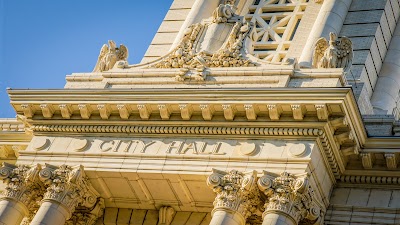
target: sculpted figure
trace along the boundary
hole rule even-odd
[[[349,38],[345,37],[338,38],[336,34],[331,32],[330,37],[329,43],[324,37],[318,39],[315,46],[313,56],[313,68],[342,68],[346,71],[351,67],[352,63],[353,54],[352,43]]]
[[[128,55],[128,51],[127,47],[122,44],[121,44],[119,48],[117,47],[115,42],[111,40],[108,41],[109,45],[104,44],[101,49],[100,52],[96,65],[93,71],[94,72],[100,72],[107,71],[113,68],[117,61],[127,61]]]

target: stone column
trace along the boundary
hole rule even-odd
[[[286,172],[281,173],[279,177],[273,177],[275,176],[264,171],[264,175],[259,179],[258,184],[259,188],[266,195],[267,199],[264,205],[265,209],[263,213],[263,221],[262,225],[297,225],[301,221],[306,223],[304,224],[320,224],[322,217],[321,208],[314,196],[313,190],[309,184],[308,178],[306,174],[297,177]]]
[[[219,6],[220,2],[219,0],[196,0],[191,9],[174,41],[174,42],[171,47],[171,50],[175,48],[179,43],[183,37],[186,29],[187,28],[191,25],[197,23],[199,23],[204,19],[211,17],[214,10]]]
[[[397,119],[399,111],[397,107],[399,101],[400,79],[399,72],[400,74],[400,23],[397,23],[394,33],[390,42],[390,44],[381,69],[379,75],[371,100],[371,103],[374,109],[374,114],[393,114]]]
[[[207,182],[208,186],[212,188],[217,195],[214,202],[214,208],[212,211],[212,219],[209,225],[245,225],[246,219],[256,211],[261,202],[259,198],[259,192],[256,185],[257,175],[256,171],[248,173],[243,173],[233,170],[228,173],[214,169],[212,174],[208,177]]]
[[[299,59],[299,66],[307,68],[311,68],[312,57],[315,44],[318,38],[322,37],[329,38],[329,33],[331,32],[336,33],[338,36],[341,30],[341,29],[349,8],[351,4],[352,0],[325,0],[322,4],[320,11],[313,26],[305,46]]]
[[[46,164],[46,167],[40,171],[39,176],[42,181],[47,187],[47,191],[44,195],[39,209],[33,219],[30,225],[62,225],[71,218],[77,206],[89,208],[93,208],[97,204],[98,193],[92,188],[88,179],[85,174],[82,166],[78,166],[72,167],[64,165],[57,167]]]
[[[41,168],[40,165],[38,165],[31,167],[24,165],[16,166],[5,162],[0,169],[0,177],[6,185],[3,195],[0,199],[0,225],[7,225],[20,224],[24,217],[28,215],[31,209],[35,207],[36,202],[40,200],[44,189],[38,177],[38,174]]]

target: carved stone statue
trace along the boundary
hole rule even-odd
[[[94,72],[100,72],[107,71],[113,68],[117,61],[127,61],[128,55],[128,51],[127,47],[122,44],[121,44],[119,48],[117,47],[115,42],[111,40],[108,41],[109,45],[104,44],[101,49],[100,52],[96,65],[93,71]]]
[[[352,63],[353,54],[352,43],[349,38],[345,37],[338,38],[336,34],[331,32],[330,37],[329,43],[324,37],[318,39],[315,46],[313,56],[313,68],[342,68],[346,71],[351,67]]]

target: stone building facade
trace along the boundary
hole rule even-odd
[[[398,167],[400,142],[399,104],[400,78],[400,29],[397,25],[400,13],[400,1],[394,0],[175,0],[172,5],[140,64],[128,64],[128,47],[111,41],[102,47],[93,72],[67,75],[65,88],[56,90],[8,89],[8,93],[18,119],[0,119],[0,158],[3,163],[0,172],[3,183],[0,201],[0,224],[61,225],[65,224],[106,225],[209,225],[382,224],[400,224],[400,171]]]

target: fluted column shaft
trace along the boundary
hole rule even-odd
[[[48,200],[45,200],[41,205],[34,218],[30,224],[33,225],[64,225],[66,221],[70,218],[70,211],[64,206],[57,202]]]
[[[10,199],[4,199],[0,201],[0,225],[20,224],[24,217],[28,214],[28,210],[24,204],[20,202]]]
[[[339,34],[346,16],[349,8],[351,4],[352,0],[325,0],[322,5],[319,13],[313,26],[305,46],[299,59],[299,64],[301,67],[310,68],[311,66],[313,52],[314,46],[318,38],[323,37],[328,38],[330,31],[334,33]]]
[[[239,214],[234,212],[230,212],[226,210],[218,210],[213,213],[212,219],[210,223],[210,225],[245,225],[245,221],[242,215]]]
[[[286,214],[282,214],[277,212],[269,212],[265,214],[264,217],[262,225],[297,225],[297,224],[290,216]]]

